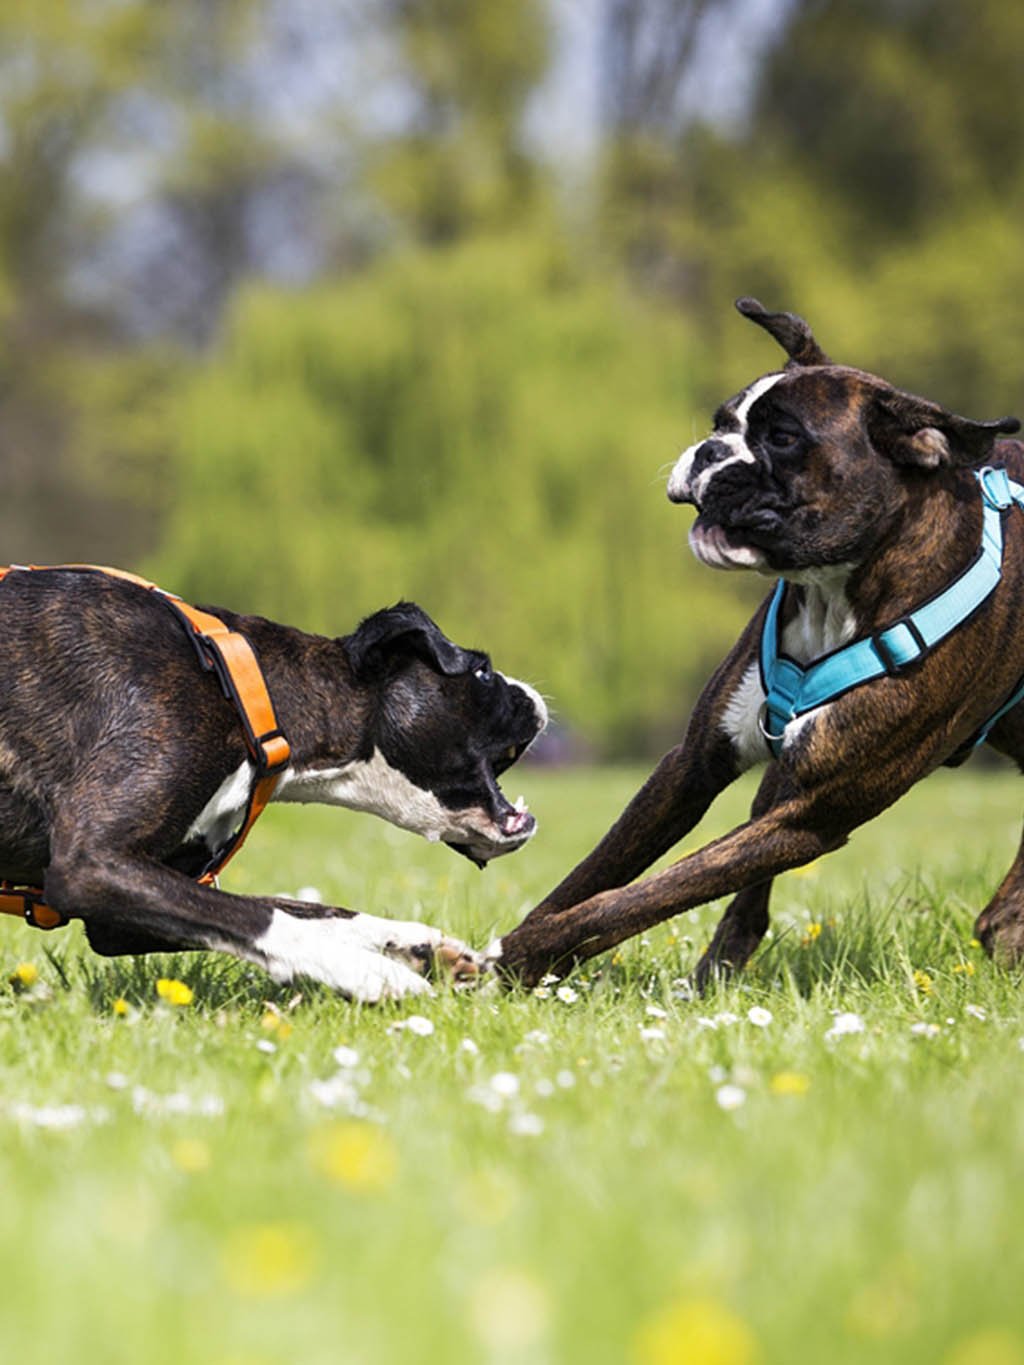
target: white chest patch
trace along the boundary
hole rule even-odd
[[[742,771],[767,760],[771,755],[759,724],[760,710],[766,696],[761,684],[759,664],[755,661],[747,669],[739,685],[729,699],[721,718],[721,726],[732,742]]]
[[[805,597],[800,610],[782,630],[781,651],[797,662],[806,665],[849,642],[856,634],[857,622],[845,596],[844,587],[850,568],[843,566],[800,576]],[[761,707],[765,699],[758,662],[754,662],[748,668],[724,709],[720,725],[732,741],[742,770],[772,757],[761,727]],[[793,741],[806,726],[822,715],[827,708],[827,704],[792,720],[784,729],[783,746]]]
[[[783,629],[781,643],[782,651],[801,664],[807,664],[849,642],[855,636],[857,625],[856,618],[845,595],[845,587],[851,566],[842,565],[819,570],[808,571],[791,579],[804,587],[803,603],[800,610]]]
[[[222,847],[233,832],[241,825],[248,802],[255,773],[252,763],[245,761],[232,773],[227,776],[188,829],[184,842],[202,841],[212,851]]]
[[[400,827],[419,834],[431,841],[438,841],[452,832],[452,815],[430,791],[420,788],[387,762],[379,750],[367,761],[354,761],[334,768],[316,769],[288,769],[277,789],[274,800],[335,805],[376,815]]]

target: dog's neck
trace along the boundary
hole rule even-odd
[[[970,471],[951,471],[947,475],[928,474],[907,483],[902,505],[894,509],[869,562],[861,566],[839,565],[785,575],[796,591],[789,592],[782,641],[783,651],[804,665],[854,638],[889,625],[936,595],[973,560],[980,545],[982,509],[975,479]]]
[[[360,756],[369,719],[370,703],[365,691],[354,682],[341,640],[310,634],[256,617],[240,616],[218,611],[218,615],[246,634],[254,646],[273,701],[279,723],[290,744],[293,766],[303,768],[328,761],[335,765],[350,762]]]

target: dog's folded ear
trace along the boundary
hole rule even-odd
[[[429,616],[416,603],[401,602],[367,617],[352,634],[342,641],[354,678],[358,681],[371,681],[395,672],[414,659],[419,659],[444,675],[458,675],[469,671],[485,660],[485,656],[461,648],[448,640]]]
[[[769,313],[757,299],[746,297],[736,300],[735,306],[741,314],[769,332],[787,353],[789,366],[798,367],[828,365],[832,363],[816,342],[808,324],[798,315],[787,312]]]
[[[1012,415],[988,422],[976,422],[950,412],[927,400],[894,389],[877,395],[868,411],[867,423],[869,435],[875,447],[895,462],[930,469],[946,466],[968,466],[980,464],[990,456],[998,435],[1010,435],[1020,430],[1021,422]]]

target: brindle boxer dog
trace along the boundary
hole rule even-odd
[[[476,975],[478,955],[433,927],[281,898],[231,894],[194,881],[241,823],[257,776],[238,716],[213,672],[199,668],[195,649],[174,613],[146,588],[102,572],[56,568],[8,572],[0,584],[5,667],[0,672],[0,878],[43,888],[46,905],[66,919],[80,918],[92,948],[104,955],[187,949],[221,950],[261,965],[277,980],[311,977],[357,1000],[374,1001],[430,991],[422,975],[436,957],[460,974]],[[404,602],[368,617],[351,635],[330,640],[258,617],[205,609],[246,637],[256,654],[291,753],[272,799],[338,805],[372,813],[460,852],[479,865],[524,845],[536,829],[532,814],[506,800],[497,781],[544,728],[548,712],[534,688],[494,671],[486,654],[453,644],[420,607]]]
[[[696,971],[697,985],[745,965],[766,932],[772,878],[843,845],[852,831],[881,812],[938,765],[960,762],[980,736],[1024,766],[1024,705],[1017,705],[1024,669],[1024,514],[1012,503],[1005,473],[978,475],[979,466],[995,465],[1024,484],[1024,444],[995,438],[1021,428],[1013,417],[985,423],[970,421],[860,370],[830,362],[802,319],[742,298],[736,307],[777,339],[789,357],[784,369],[763,376],[718,408],[712,435],[681,454],[668,482],[669,500],[698,507],[689,542],[698,559],[714,568],[751,570],[782,579],[784,585],[761,607],[700,697],[683,743],[668,753],[599,845],[491,952],[500,972],[530,984],[550,970],[559,973],[682,911],[734,894]],[[629,884],[695,826],[717,794],[751,765],[769,761],[747,823],[650,878]],[[1024,958],[1024,848],[977,922],[976,933],[988,951],[1009,962]],[[821,662],[816,677],[839,670],[838,687],[803,709],[789,704],[795,683]]]

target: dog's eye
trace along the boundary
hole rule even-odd
[[[474,677],[481,681],[485,682],[490,680],[492,676],[492,672],[490,664],[483,664],[474,670]]]
[[[775,448],[781,450],[788,450],[793,448],[797,443],[799,439],[798,435],[790,429],[779,427],[772,427],[768,433],[769,443]]]

